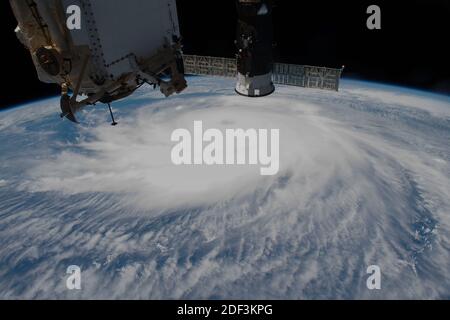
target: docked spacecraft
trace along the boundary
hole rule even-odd
[[[271,0],[237,0],[238,23],[236,40],[237,50],[237,81],[236,90],[239,94],[252,97],[265,96],[274,92],[275,88],[272,79],[273,58],[272,54],[273,38],[272,15],[272,5]]]
[[[30,52],[40,80],[47,83],[57,83],[62,87],[61,104],[62,116],[76,122],[75,114],[83,108],[98,102],[109,104],[113,101],[123,98],[131,94],[140,86],[145,83],[160,87],[162,93],[167,96],[183,91],[187,85],[184,77],[184,73],[177,13],[175,0],[55,0],[9,0],[18,22],[17,36]],[[79,14],[80,23],[78,27],[69,27],[69,15]]]
[[[339,91],[340,79],[344,68],[332,68],[313,66],[278,63],[273,63],[272,48],[273,34],[272,17],[273,5],[272,0],[236,0],[238,15],[238,21],[236,41],[237,53],[235,58],[217,57],[190,55],[184,55],[185,74],[219,76],[237,78],[236,92],[242,95],[252,97],[259,97],[266,96],[274,92],[274,84],[278,84],[335,91]]]

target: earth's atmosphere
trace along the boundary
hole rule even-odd
[[[450,298],[450,101],[450,97],[372,83],[344,80],[340,93],[292,87],[278,87],[275,95],[258,99],[241,98],[234,93],[232,79],[192,77],[187,92],[166,99],[148,87],[142,88],[130,98],[113,104],[119,125],[111,128],[107,108],[99,105],[82,113],[79,126],[60,119],[57,97],[0,112],[0,298],[71,298],[122,298],[251,299],[388,298]],[[205,128],[280,128],[280,173],[275,176],[260,176],[258,166],[204,167],[174,166],[170,159],[172,131],[177,128],[193,128],[193,120],[202,120]],[[69,265],[80,265],[82,272],[82,290],[69,291],[66,287],[66,270]],[[382,274],[381,290],[367,290],[367,268],[371,264],[380,266]]]

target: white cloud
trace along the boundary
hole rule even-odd
[[[102,113],[91,111],[90,120],[97,125],[81,128],[82,141],[60,148],[56,155],[45,150],[40,160],[30,161],[21,174],[22,187],[5,195],[0,188],[1,237],[0,262],[15,269],[0,269],[0,296],[6,298],[20,297],[59,298],[424,298],[446,297],[450,283],[444,275],[450,268],[449,171],[448,124],[435,125],[434,113],[416,113],[396,103],[377,101],[366,95],[356,102],[354,96],[363,94],[348,86],[340,93],[280,87],[275,95],[262,99],[247,99],[233,95],[231,81],[196,78],[185,94],[168,100],[156,99],[157,95],[141,91],[136,100],[145,106],[119,110],[120,125],[114,128],[101,124],[105,117]],[[174,168],[170,161],[170,134],[174,128],[191,126],[194,119],[212,127],[272,127],[280,129],[280,174],[275,177],[260,177],[258,168]],[[64,286],[64,271],[68,264],[81,264],[84,287],[80,293],[69,293]],[[367,265],[381,265],[383,291],[370,293],[365,286]]]

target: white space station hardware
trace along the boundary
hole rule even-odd
[[[145,82],[160,87],[162,93],[167,96],[183,91],[187,87],[184,75],[177,11],[175,0],[9,0],[18,22],[17,36],[30,52],[40,80],[47,83],[57,83],[62,87],[61,103],[62,115],[76,123],[75,113],[85,107],[100,102],[108,104],[131,94]],[[83,94],[81,101],[76,99]],[[68,96],[71,89],[73,96]]]

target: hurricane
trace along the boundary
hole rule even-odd
[[[233,80],[209,77],[190,77],[188,90],[167,100],[148,88],[141,88],[129,99],[113,105],[118,126],[110,127],[108,110],[99,105],[83,112],[78,126],[59,119],[57,98],[51,98],[0,112],[0,298],[143,299],[421,299],[450,298],[450,164],[450,97],[403,88],[361,81],[343,80],[340,92],[279,86],[273,95],[263,98],[245,98],[235,94]],[[219,166],[174,165],[170,157],[173,146],[170,136],[177,128],[191,128],[195,121],[202,121],[205,128],[228,129],[262,128],[279,130],[279,172],[272,176],[260,175],[259,166],[245,165]],[[82,290],[68,291],[65,284],[66,270],[69,265],[79,265],[82,273]],[[368,266],[379,265],[382,275],[381,290],[369,290],[366,285]]]

